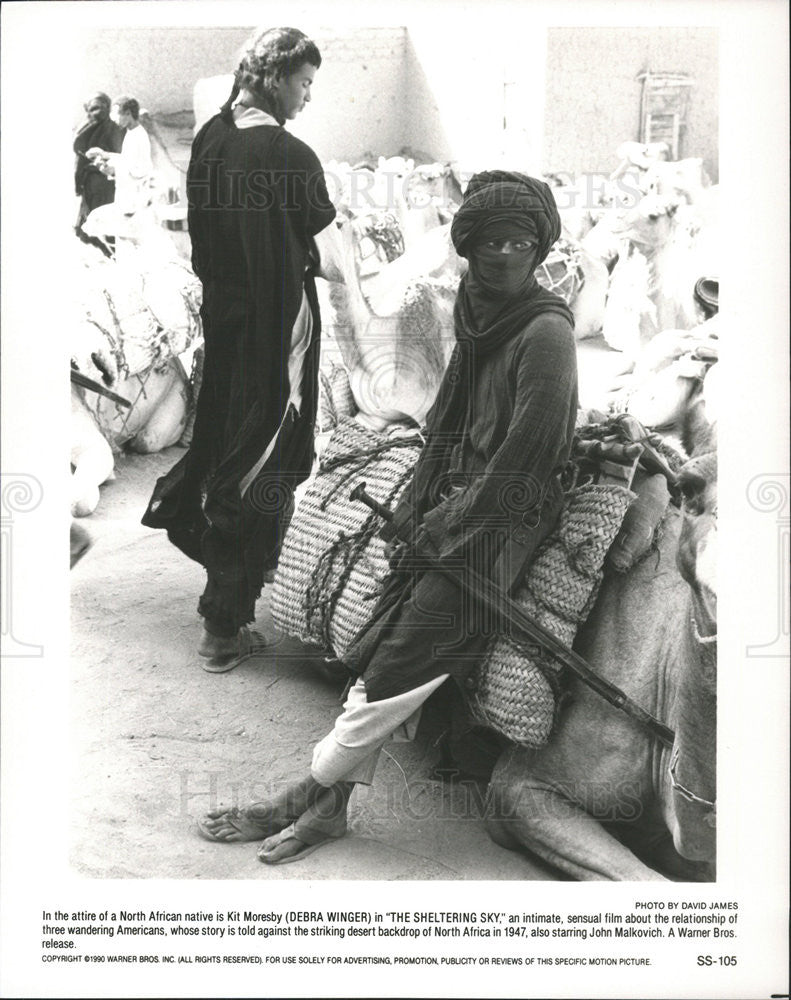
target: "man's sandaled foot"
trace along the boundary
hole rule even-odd
[[[231,657],[237,655],[239,651],[239,631],[235,636],[226,637],[214,635],[204,627],[202,636],[197,651],[201,657],[212,658]]]
[[[213,842],[230,843],[259,840],[263,837],[267,837],[281,830],[294,820],[294,816],[285,815],[281,809],[269,803],[259,802],[242,809],[237,807],[214,809],[197,821],[198,830],[201,836]]]
[[[249,658],[266,653],[275,642],[262,634],[242,626],[236,637],[231,638],[217,637],[204,630],[204,634],[198,648],[198,654],[205,659],[201,664],[204,670],[211,673],[221,673],[228,672]]]
[[[302,838],[309,835],[305,833],[298,836],[295,831],[296,824],[292,824],[278,833],[269,837],[262,843],[257,852],[258,859],[267,865],[275,865],[299,861],[311,854],[326,844],[339,839],[344,834],[340,835],[310,831],[310,842]]]

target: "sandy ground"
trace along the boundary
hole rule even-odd
[[[97,878],[492,879],[548,879],[554,875],[537,862],[498,847],[489,840],[480,815],[480,791],[468,784],[453,790],[430,776],[437,753],[428,742],[389,744],[371,788],[357,788],[352,799],[350,835],[298,863],[270,869],[257,861],[253,845],[215,845],[198,838],[193,819],[216,804],[240,804],[265,795],[275,781],[304,775],[313,743],[327,732],[340,709],[341,684],[325,679],[322,656],[292,639],[281,639],[264,654],[221,676],[205,673],[195,652],[201,629],[196,607],[204,572],[171,546],[163,533],[141,527],[139,520],[155,480],[183,453],[177,446],[155,455],[122,455],[116,462],[116,480],[104,485],[98,511],[81,522],[94,538],[94,546],[72,572],[72,725],[78,777],[73,787],[72,862],[80,873]],[[584,395],[611,370],[616,358],[597,344],[582,344],[579,351]],[[257,607],[257,628],[274,639],[266,589]]]
[[[203,672],[195,651],[202,627],[196,609],[204,572],[171,547],[163,533],[143,528],[139,522],[155,480],[183,454],[176,446],[154,456],[123,455],[116,462],[116,480],[104,485],[98,511],[81,522],[94,538],[94,546],[72,572],[72,728],[77,775],[72,791],[72,864],[82,875],[99,878],[271,879],[546,880],[556,876],[538,862],[498,847],[489,840],[480,813],[482,790],[468,784],[454,789],[430,777],[437,753],[428,741],[390,744],[379,765],[373,787],[356,789],[351,803],[349,835],[294,865],[270,868],[257,861],[253,844],[215,845],[198,838],[193,819],[217,804],[241,804],[266,795],[275,782],[304,775],[313,743],[327,733],[340,709],[341,684],[322,675],[322,656],[294,640],[280,639],[266,653],[223,675]],[[617,364],[617,355],[590,341],[580,348],[581,402],[591,406]],[[189,156],[190,120],[159,121],[171,168],[183,169]],[[257,609],[257,628],[275,639],[265,590]],[[180,251],[188,253],[188,235],[175,235]]]
[[[269,652],[222,676],[205,673],[194,650],[201,630],[195,607],[203,572],[170,546],[163,534],[140,527],[138,520],[155,477],[175,460],[181,449],[172,448],[155,456],[122,456],[117,465],[117,480],[103,487],[100,508],[85,524],[96,542],[72,573],[72,728],[79,771],[74,787],[72,863],[84,876],[120,878],[473,879],[537,879],[551,877],[545,869],[490,842],[469,787],[455,792],[429,776],[436,753],[428,743],[391,744],[381,761],[373,788],[356,790],[351,806],[351,829],[347,838],[287,867],[268,868],[256,860],[253,845],[214,845],[197,837],[193,819],[215,803],[245,802],[266,793],[272,779],[302,776],[308,763],[312,744],[328,730],[339,709],[340,685],[321,676],[322,658],[291,639],[280,642]],[[257,608],[258,628],[274,636],[265,593]]]

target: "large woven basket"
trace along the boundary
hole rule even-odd
[[[531,617],[550,631],[567,646],[571,646],[579,626],[585,621],[595,601],[601,581],[605,556],[620,527],[634,494],[618,485],[583,485],[572,492],[556,529],[543,545],[515,599]],[[498,731],[514,742],[529,747],[540,747],[546,743],[551,733],[555,715],[556,695],[551,678],[560,671],[557,662],[534,646],[503,637],[493,638],[474,676],[475,692],[471,698],[471,708],[478,721]]]
[[[297,509],[285,539],[272,592],[271,608],[276,628],[324,650],[326,654],[342,658],[356,633],[369,617],[388,569],[383,543],[377,534],[382,522],[364,503],[348,499],[353,486],[365,480],[367,492],[380,502],[392,508],[408,482],[421,448],[420,437],[400,426],[388,428],[389,433],[376,432],[347,417],[342,417],[322,454],[321,465]]]

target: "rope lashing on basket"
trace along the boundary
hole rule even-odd
[[[324,511],[339,489],[344,487],[350,478],[361,472],[379,455],[394,448],[419,445],[423,445],[423,438],[416,434],[393,439],[357,452],[343,454],[320,462],[318,474],[324,474],[344,465],[349,464],[350,468],[338,481],[322,500],[320,507]],[[393,494],[389,494],[388,500],[392,498]]]
[[[585,284],[585,277],[581,267],[579,250],[567,241],[559,241],[551,251],[547,258],[536,270],[536,279],[545,289],[561,296],[569,304],[573,303]],[[553,274],[553,270],[557,273],[557,277]]]
[[[304,608],[309,629],[317,629],[326,648],[332,648],[330,626],[337,602],[344,590],[355,566],[371,540],[380,528],[379,516],[374,512],[366,520],[361,528],[351,534],[341,531],[338,537],[319,558],[312,582],[305,593]],[[390,506],[414,471],[410,466],[398,479],[387,495],[385,504]],[[339,557],[343,567],[335,587],[329,591],[329,583]],[[369,451],[378,453],[386,449],[384,445]],[[377,595],[373,590],[367,599],[371,599]],[[368,454],[368,463],[376,455]],[[354,468],[351,474],[356,474],[360,469]],[[343,481],[348,481],[348,474]],[[337,485],[332,492],[337,492]]]
[[[280,630],[341,659],[370,614],[371,600],[377,598],[380,585],[389,571],[383,541],[366,521],[371,512],[350,498],[351,488],[359,478],[365,478],[377,499],[395,504],[408,483],[423,442],[416,428],[403,425],[389,428],[387,433],[367,426],[349,415],[341,417],[322,453],[320,465],[301,501],[285,539],[272,591],[271,604],[273,619]],[[327,642],[327,629],[319,626],[328,619],[331,642]]]
[[[338,420],[338,416],[332,394],[332,387],[329,378],[324,371],[320,371],[319,376],[320,384],[323,391],[323,401],[328,415],[327,426],[332,427],[336,427]]]

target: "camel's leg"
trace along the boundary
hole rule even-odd
[[[486,823],[489,834],[496,843],[513,850],[526,849],[577,880],[649,881],[664,881],[663,876],[640,862],[635,855],[604,829],[600,823],[558,789],[532,778],[515,782],[493,780],[490,789]]]
[[[662,872],[672,881],[695,882],[711,882],[716,880],[716,868],[713,863],[686,860],[675,849],[672,836],[663,824],[650,825],[642,824],[636,828],[630,824],[615,824],[612,829],[613,835],[626,846],[632,848],[641,859]]]

